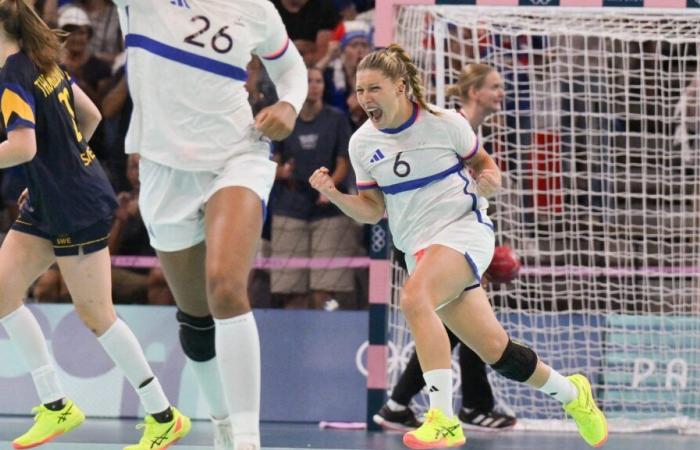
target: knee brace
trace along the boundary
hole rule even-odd
[[[176,317],[180,325],[179,334],[180,341],[183,351],[187,357],[196,362],[205,362],[210,360],[215,357],[215,325],[211,315],[204,317],[195,317],[178,310]]]
[[[534,372],[537,366],[538,358],[535,352],[525,345],[509,340],[505,350],[499,360],[491,366],[494,370],[506,378],[521,382],[528,380]]]

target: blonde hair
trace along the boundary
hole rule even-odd
[[[48,74],[57,67],[60,59],[61,39],[65,34],[54,31],[48,27],[26,0],[0,0],[0,22],[6,35],[19,43],[21,49],[26,53],[42,74]]]
[[[488,75],[495,71],[495,69],[489,65],[477,63],[472,63],[463,68],[459,75],[457,84],[449,86],[447,89],[447,96],[457,96],[463,101],[469,99],[469,89],[479,89],[484,86],[486,78]]]
[[[405,50],[399,44],[393,43],[387,47],[370,53],[361,60],[356,71],[365,70],[379,70],[387,77],[394,81],[399,79],[403,80],[408,89],[407,95],[414,100],[424,109],[435,114],[428,106],[425,100],[425,90],[420,81],[417,67]]]

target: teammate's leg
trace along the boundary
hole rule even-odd
[[[98,336],[99,342],[118,368],[122,370],[129,381],[136,391],[147,414],[145,432],[139,444],[126,448],[134,450],[148,449],[152,450],[166,448],[187,434],[190,428],[190,420],[170,405],[158,380],[154,375],[134,334],[124,322],[116,316],[111,295],[111,263],[108,249],[104,248],[92,253],[57,257],[58,263],[74,302],[77,313],[88,328]]]
[[[14,440],[13,448],[28,448],[48,441],[78,426],[84,419],[83,413],[66,398],[51,360],[45,338],[34,316],[23,304],[22,300],[28,288],[53,262],[55,258],[50,241],[11,229],[0,248],[0,322],[4,327],[9,337],[27,364],[42,405],[36,408],[36,421],[28,432]],[[59,424],[55,418],[64,413],[66,419]]]
[[[225,426],[228,422],[228,411],[224,397],[221,378],[216,357],[213,320],[207,303],[205,266],[204,221],[202,210],[203,189],[211,182],[212,174],[205,172],[191,172],[181,171],[141,158],[139,166],[139,178],[141,186],[139,198],[139,209],[149,232],[151,245],[156,249],[163,273],[178,307],[179,334],[181,345],[209,407],[209,412],[215,424],[215,450],[222,450],[233,447],[218,442],[222,436],[232,442],[230,426]]]
[[[208,405],[215,432],[214,441],[216,450],[222,450],[233,448],[233,439],[228,410],[223,392],[222,381],[216,356],[215,343],[214,322],[209,310],[206,298],[205,252],[207,251],[203,242],[184,250],[172,252],[157,251],[158,257],[165,277],[173,295],[178,308],[177,319],[180,325],[179,335],[182,348],[194,373],[200,389]]]
[[[526,383],[559,400],[576,421],[583,438],[592,446],[601,446],[607,438],[607,424],[605,418],[593,401],[588,381],[581,375],[574,375],[567,378],[540,361],[534,351],[524,345],[511,341],[494,314],[485,292],[481,287],[468,291],[442,308],[439,313],[445,324],[457,334],[461,340],[475,351],[481,359],[502,375],[513,380]]]
[[[261,233],[263,213],[261,198],[251,190],[243,187],[234,186],[220,189],[214,193],[206,204],[205,215],[205,231],[207,247],[206,262],[206,275],[209,306],[216,324],[216,344],[219,366],[224,384],[224,391],[234,431],[235,448],[239,450],[260,448],[259,423],[260,395],[260,347],[257,327],[247,294],[247,283]]]

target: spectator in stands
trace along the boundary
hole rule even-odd
[[[69,34],[66,39],[65,48],[61,59],[61,63],[81,89],[86,93],[95,104],[99,105],[106,91],[111,75],[111,66],[94,55],[90,49],[90,44],[94,31],[90,20],[87,14],[82,8],[75,6],[67,6],[61,10],[58,20],[58,26]]]
[[[272,214],[272,256],[281,258],[292,257],[330,257],[355,255],[358,246],[357,227],[323,196],[318,195],[311,187],[307,180],[316,167],[324,166],[329,169],[333,179],[340,190],[345,190],[344,182],[349,166],[347,153],[350,129],[346,116],[340,111],[323,103],[324,80],[321,71],[311,67],[308,71],[309,92],[296,123],[293,133],[286,139],[274,144],[274,158],[278,163],[275,187],[270,207]],[[280,294],[285,308],[321,308],[340,292],[351,292],[354,288],[354,275],[351,269],[274,269],[271,274],[271,290],[273,295]]]
[[[372,50],[370,26],[361,21],[349,21],[344,24],[344,33],[339,42],[331,42],[328,53],[315,65],[324,71],[324,79],[326,86],[324,94],[324,101],[329,104],[347,113],[348,113],[355,129],[366,120],[366,114],[357,101],[354,88],[356,68],[360,60]]]
[[[11,168],[2,169],[2,176],[0,179],[0,190],[3,206],[7,211],[9,223],[13,223],[19,215],[19,209],[17,201],[22,191],[26,186],[26,181],[24,173],[19,167],[13,167]]]
[[[127,156],[124,149],[125,139],[133,106],[128,90],[125,73],[125,58],[120,55],[117,59],[119,65],[110,81],[110,86],[106,93],[100,106],[103,118],[102,125],[104,150],[101,161],[116,191],[128,190],[133,187],[126,178],[127,170],[126,166]]]
[[[89,44],[91,53],[96,57],[104,61],[111,66],[115,60],[116,56],[120,54],[123,49],[123,41],[120,29],[119,20],[117,10],[112,1],[108,0],[76,0],[73,3],[82,7],[87,13],[91,23],[93,32],[92,37]]]
[[[340,22],[340,17],[332,0],[271,0],[279,12],[287,30],[289,36],[293,41],[304,58],[306,65],[312,65],[327,53],[332,34]]]

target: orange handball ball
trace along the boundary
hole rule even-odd
[[[507,245],[500,245],[495,248],[493,258],[486,272],[487,277],[491,282],[498,283],[506,283],[511,281],[517,277],[521,266],[517,254]]]

